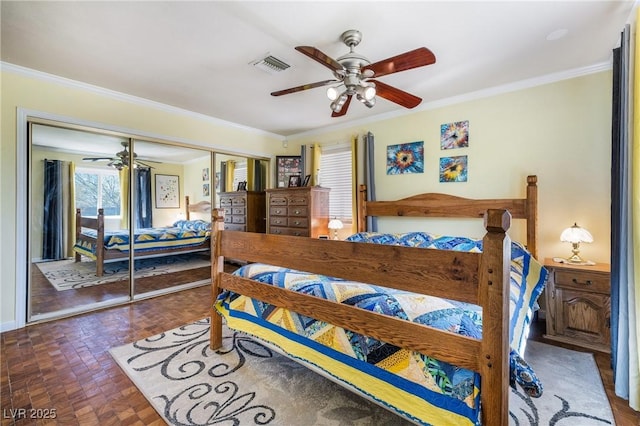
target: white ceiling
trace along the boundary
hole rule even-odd
[[[269,96],[272,91],[333,78],[331,71],[293,49],[299,45],[314,46],[335,59],[349,50],[338,38],[347,29],[359,29],[364,37],[356,51],[374,62],[423,46],[435,52],[436,64],[382,77],[381,81],[423,98],[417,109],[458,96],[554,74],[564,75],[608,64],[621,32],[635,7],[635,1],[465,1],[353,2],[306,1],[104,2],[1,1],[1,57],[2,61],[158,102],[286,137],[327,126],[403,113],[405,109],[382,98],[372,109],[353,101],[346,116],[333,119],[323,87],[278,97]],[[288,62],[292,68],[273,75],[249,65],[269,53]],[[557,40],[547,40],[548,35],[565,28],[567,35]]]

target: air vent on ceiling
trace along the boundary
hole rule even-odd
[[[272,55],[268,54],[266,56],[250,63],[254,66],[269,73],[277,73],[285,70],[291,67],[291,66],[282,60]]]

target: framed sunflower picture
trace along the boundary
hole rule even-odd
[[[387,174],[390,175],[417,173],[424,173],[424,142],[421,141],[387,146]]]
[[[466,155],[464,156],[441,157],[439,163],[439,182],[467,182],[468,172],[468,160]]]
[[[461,121],[457,122],[454,122],[441,125],[440,138],[440,145],[442,150],[449,149],[464,148],[469,146],[469,121]]]

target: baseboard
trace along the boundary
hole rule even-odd
[[[0,326],[0,333],[8,331],[11,331],[16,329],[16,322],[14,321],[8,321],[10,322],[1,323]]]

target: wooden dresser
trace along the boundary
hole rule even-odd
[[[266,217],[265,192],[245,191],[236,191],[234,192],[224,192],[220,193],[220,206],[224,212],[225,230],[264,233],[266,229]]]
[[[330,188],[317,187],[302,187],[270,189],[266,190],[268,212],[267,233],[276,234],[317,238],[322,235],[329,235],[328,225],[329,221],[329,198]]]
[[[544,337],[548,339],[580,346],[604,352],[610,353],[610,268],[608,264],[600,263],[590,266],[585,266],[554,262],[553,259],[547,258],[543,264],[551,273],[545,289],[546,299],[546,333]]]

